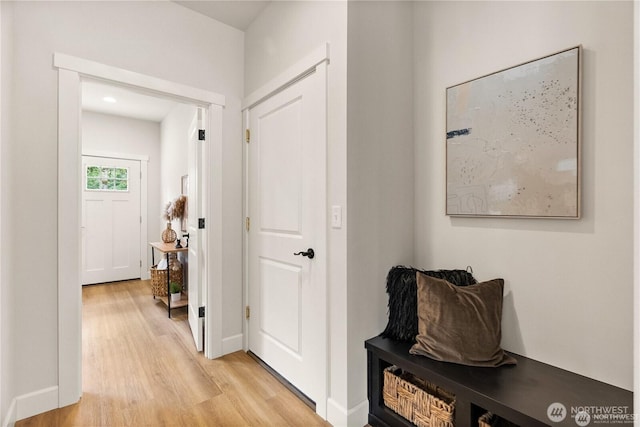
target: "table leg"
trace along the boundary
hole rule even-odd
[[[168,313],[168,317],[171,318],[171,304],[170,283],[170,273],[169,258],[169,254],[167,251],[166,255],[167,265],[167,301]]]
[[[155,252],[153,245],[151,248],[152,256],[152,266],[155,266],[155,262],[154,258]],[[154,290],[153,295],[154,301],[156,298],[155,291]]]

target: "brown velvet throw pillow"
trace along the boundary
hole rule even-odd
[[[422,355],[437,360],[473,366],[493,367],[508,364],[516,364],[516,360],[504,352],[500,346],[504,279],[496,279],[464,287],[458,287],[444,280],[434,278],[417,272],[418,335],[415,343],[410,350],[411,354]]]

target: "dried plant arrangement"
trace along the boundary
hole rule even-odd
[[[167,221],[171,221],[175,219],[181,220],[185,217],[187,204],[187,196],[182,195],[172,201],[168,202],[165,206],[162,212],[162,218]]]

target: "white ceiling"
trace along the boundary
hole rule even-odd
[[[208,0],[192,1],[172,0],[176,3],[240,30],[245,31],[254,20],[270,2],[266,0]]]
[[[163,98],[145,95],[128,89],[103,83],[91,81],[84,81],[82,84],[82,110],[103,113],[157,122],[161,122],[166,116],[177,104],[177,102]],[[114,98],[117,102],[113,103],[104,101],[105,96]]]

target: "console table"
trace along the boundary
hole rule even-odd
[[[408,354],[412,343],[395,341],[387,338],[376,337],[366,341],[368,368],[369,425],[374,426],[411,426],[412,424],[384,405],[383,398],[383,370],[389,366],[394,365],[420,378],[438,385],[456,395],[455,414],[455,426],[478,426],[478,418],[486,412],[490,412],[522,427],[559,426],[576,426],[576,420],[571,417],[573,408],[599,408],[603,411],[616,412],[620,415],[633,417],[633,392],[521,356],[510,353],[519,363],[515,366],[505,366],[496,368],[474,367],[436,361],[425,357]],[[548,414],[549,406],[557,402],[562,403],[566,409],[565,419],[560,422],[552,422]],[[593,419],[590,424],[595,426],[622,425],[632,425],[633,420],[622,424]]]
[[[165,254],[167,263],[167,297],[159,297],[167,306],[168,317],[171,318],[171,309],[183,307],[188,305],[188,299],[185,294],[179,302],[171,303],[170,290],[169,258],[171,253],[187,252],[188,248],[183,247],[179,248],[175,248],[175,243],[153,242],[148,242],[152,249],[152,265],[155,265],[155,259],[154,250],[157,250],[162,253]]]

